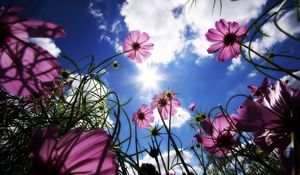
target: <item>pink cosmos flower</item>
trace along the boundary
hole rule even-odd
[[[232,118],[232,116],[229,117],[222,114],[218,114],[215,119],[211,120],[212,119],[205,119],[201,125],[206,134],[200,134],[200,133],[195,136],[196,137],[198,142],[208,151],[212,154],[213,154],[219,157],[223,157],[227,155],[231,149],[237,146],[238,141],[237,137],[237,133],[234,130],[233,126],[235,122]]]
[[[151,125],[149,124],[154,122],[153,112],[152,109],[148,108],[146,104],[143,104],[138,110],[138,111],[133,114],[133,116],[132,120],[134,123],[135,124],[140,128],[147,128],[151,126]]]
[[[300,115],[300,89],[293,89],[289,87],[284,83],[280,81],[275,84],[276,85],[264,87],[265,91],[261,91],[261,99],[255,100],[250,96],[246,100],[243,104],[238,110],[239,115],[235,116],[237,123],[236,127],[241,131],[252,132],[254,137],[254,142],[258,145],[267,153],[271,152],[275,148],[279,148],[279,153],[282,155],[286,155],[285,152],[288,146],[291,142],[291,136],[293,132],[295,139],[294,144],[300,145],[300,131],[298,125],[300,121],[299,117]],[[286,162],[287,157],[281,156],[282,162]],[[300,168],[300,162],[298,166]]]
[[[216,22],[215,25],[215,29],[213,28],[209,29],[207,33],[205,35],[208,41],[212,42],[214,44],[209,47],[207,51],[211,54],[212,53],[219,52],[217,59],[219,61],[225,61],[231,58],[236,57],[240,55],[240,46],[242,38],[246,35],[247,31],[247,27],[243,25],[240,26],[237,22],[227,22],[226,20],[222,19],[221,20]]]
[[[123,51],[128,53],[127,54],[128,58],[135,61],[136,63],[140,63],[144,60],[145,60],[152,55],[151,54],[149,51],[149,50],[153,49],[154,44],[152,43],[148,43],[149,37],[149,35],[145,32],[142,33],[138,30],[133,30],[130,35],[126,36],[125,41],[122,47],[123,47]]]
[[[151,106],[153,110],[157,107],[158,111],[162,116],[162,118],[166,120],[171,116],[175,115],[177,112],[176,107],[180,107],[181,105],[179,100],[175,98],[175,92],[171,90],[169,91],[161,92],[157,95],[155,95],[152,99]]]
[[[0,7],[0,29],[1,33],[0,42],[0,87],[3,88],[13,95],[26,96],[35,93],[39,93],[43,88],[43,87],[48,85],[56,79],[60,77],[60,66],[57,59],[47,51],[29,41],[29,37],[44,37],[48,38],[55,37],[61,37],[65,35],[64,30],[59,26],[55,24],[38,20],[28,19],[16,15],[22,12],[22,8],[18,7],[11,7],[7,9]]]
[[[54,126],[50,126],[44,130],[38,129],[33,131],[30,146],[37,174],[52,175],[66,175],[70,174],[93,175],[98,175],[102,174],[111,175],[115,175],[117,170],[117,166],[114,160],[114,156],[112,151],[110,151],[111,139],[104,130],[96,130],[84,133],[82,128],[77,128],[70,131],[59,139],[58,138],[58,129]]]
[[[196,107],[196,104],[192,102],[188,107],[191,111],[194,111]]]

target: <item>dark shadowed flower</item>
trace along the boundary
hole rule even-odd
[[[196,104],[192,102],[188,107],[191,111],[194,111],[196,107]]]
[[[154,166],[151,164],[147,163],[143,163],[140,168],[140,172],[139,170],[138,175],[159,175],[159,174],[156,169],[155,166]]]
[[[258,101],[261,101],[263,99],[263,95],[265,95],[268,87],[269,87],[270,81],[268,78],[264,78],[263,83],[262,81],[261,87],[258,87],[254,85],[249,85],[247,88],[251,91],[251,95],[254,97],[256,97]]]
[[[153,112],[151,108],[148,108],[146,104],[143,104],[138,110],[138,111],[133,114],[133,118],[132,119],[133,123],[137,125],[140,128],[147,128],[151,126],[151,125],[149,124],[154,122]]]
[[[82,128],[77,128],[70,131],[59,139],[58,136],[58,129],[54,126],[50,126],[43,130],[39,129],[33,130],[30,146],[34,163],[34,167],[37,174],[52,175],[67,175],[71,174],[92,175],[98,175],[102,174],[111,175],[115,175],[117,170],[117,166],[115,162],[113,153],[110,149],[111,145],[111,139],[104,130],[96,130],[84,133]]]
[[[231,117],[226,116],[222,114],[218,114],[214,120],[208,118],[203,121],[202,125],[201,125],[206,134],[200,133],[196,134],[197,141],[208,151],[212,154],[213,154],[219,157],[223,157],[227,155],[233,148],[237,146],[238,141],[237,137],[237,133],[234,131],[233,124],[235,123],[231,115]]]
[[[126,37],[123,46],[123,51],[128,53],[127,54],[128,58],[135,61],[136,63],[140,63],[144,60],[151,56],[151,52],[150,54],[149,50],[153,49],[154,44],[148,42],[149,40],[149,35],[145,32],[141,33],[139,30],[135,30],[131,32],[131,34]]]
[[[205,35],[208,41],[212,42],[214,44],[209,47],[207,51],[211,54],[212,53],[219,52],[217,58],[218,61],[225,61],[229,59],[234,57],[238,57],[240,54],[240,46],[242,38],[246,35],[247,31],[247,30],[246,26],[242,25],[240,25],[236,22],[227,22],[226,20],[222,19],[221,20],[216,22],[215,25],[215,29],[213,28],[209,29],[207,33]]]
[[[238,115],[236,115],[237,124],[236,126],[239,130],[248,132],[252,132],[254,137],[254,142],[260,146],[267,153],[271,152],[275,148],[279,148],[280,155],[285,155],[284,152],[286,152],[287,147],[291,144],[299,146],[300,134],[299,126],[300,106],[300,89],[294,89],[290,88],[283,82],[280,81],[272,86],[264,87],[265,90],[261,92],[261,99],[255,101],[250,95],[243,104],[238,110]],[[282,163],[287,158],[281,157]],[[292,143],[292,139],[294,140]]]
[[[159,113],[161,113],[163,119],[167,120],[169,117],[175,115],[177,112],[176,107],[180,107],[181,105],[179,100],[175,98],[175,92],[171,90],[168,91],[162,92],[161,92],[157,95],[155,95],[152,99],[151,105],[152,109],[153,109],[157,108]]]
[[[11,7],[7,9],[0,7],[0,30],[1,34],[0,39],[0,87],[3,88],[13,95],[26,96],[34,93],[38,93],[46,86],[51,82],[60,77],[60,66],[57,59],[48,52],[39,46],[29,42],[29,37],[44,37],[48,38],[55,37],[61,37],[65,35],[63,29],[59,26],[55,24],[38,20],[28,19],[16,15],[22,12],[22,8],[16,7]]]

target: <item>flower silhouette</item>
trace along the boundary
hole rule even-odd
[[[237,146],[238,140],[236,136],[237,136],[237,134],[234,130],[233,126],[234,122],[231,117],[226,116],[222,114],[218,114],[215,119],[212,120],[208,118],[203,121],[201,126],[206,133],[207,134],[199,134],[201,133],[196,134],[197,141],[208,151],[213,154],[219,157],[223,157],[227,155],[231,149]]]
[[[55,79],[60,78],[60,66],[57,59],[47,51],[38,46],[28,41],[30,37],[44,37],[48,38],[55,37],[61,37],[65,35],[63,28],[55,24],[38,20],[28,19],[16,15],[22,12],[22,8],[18,7],[11,7],[7,9],[0,7],[0,29],[1,33],[0,42],[0,86],[13,95],[24,96],[30,95],[34,93],[39,93],[50,83],[55,84]]]
[[[280,81],[268,86],[266,84],[267,80],[264,80],[262,85],[263,86],[257,89],[263,89],[263,91],[261,90],[259,95],[256,100],[251,96],[247,98],[243,104],[238,110],[238,115],[234,116],[237,122],[236,126],[239,130],[253,133],[255,143],[261,147],[268,154],[276,148],[279,148],[279,152],[281,156],[282,163],[287,162],[290,156],[286,156],[285,152],[287,151],[288,147],[291,143],[296,145],[300,145],[300,131],[298,126],[300,111],[300,93],[299,89],[294,89],[287,86],[286,83]],[[293,155],[294,157],[299,155]]]
[[[37,174],[56,175],[78,174],[85,175],[101,175],[99,174],[115,175],[117,170],[117,166],[114,160],[114,156],[112,151],[110,151],[111,139],[104,130],[96,130],[84,133],[82,128],[77,128],[70,131],[59,139],[58,138],[58,129],[54,126],[50,126],[43,130],[39,129],[33,130],[30,146]]]

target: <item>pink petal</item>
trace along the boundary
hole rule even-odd
[[[132,43],[137,42],[138,42],[138,40],[140,36],[140,31],[139,30],[135,30],[131,32],[131,39]]]
[[[61,37],[65,36],[65,34],[64,29],[60,26],[56,25],[56,24],[38,20],[34,20],[30,19],[22,22],[16,23],[10,26],[11,33],[16,36],[21,38],[36,37],[43,37],[50,38],[57,37]]]
[[[57,127],[53,126],[49,126],[47,129],[43,130],[37,129],[33,131],[32,136],[30,143],[30,147],[34,157],[40,161],[45,164],[49,161],[53,152],[54,145],[56,144],[58,134],[58,130]]]
[[[230,28],[229,32],[233,34],[235,34],[239,29],[240,28],[238,23],[236,22],[232,22],[230,26],[229,26]]]
[[[141,48],[146,50],[150,50],[153,49],[154,45],[153,43],[143,43],[142,45],[141,43]]]
[[[151,55],[151,53],[143,49],[141,49],[138,51],[142,56],[143,57],[145,58],[143,59],[149,58]]]
[[[210,46],[207,50],[208,53],[210,54],[215,52],[225,47],[223,42],[219,42],[221,43],[217,43]]]
[[[142,54],[138,51],[136,52],[134,53],[136,53],[134,59],[136,63],[142,63],[143,58]]]
[[[143,32],[139,37],[137,41],[139,43],[144,43],[148,41],[149,39],[149,35],[145,32]]]
[[[6,11],[7,14],[11,15],[15,15],[20,13],[23,12],[24,8],[15,6],[8,8]]]
[[[55,79],[60,77],[60,67],[58,62],[56,58],[51,55],[46,51],[40,47],[36,45],[29,43],[24,42],[26,41],[11,39],[15,41],[9,45],[3,46],[5,49],[5,53],[2,53],[0,60],[1,63],[0,68],[4,73],[0,76],[0,87],[4,88],[13,95],[26,96],[32,93],[38,93],[44,90],[42,86],[43,82],[54,82]],[[14,88],[11,87],[14,86]]]
[[[205,35],[207,40],[211,42],[218,42],[223,41],[224,37],[224,35],[217,30],[215,29],[210,28],[212,29],[209,29],[207,33]]]
[[[221,20],[216,22],[215,25],[216,29],[224,35],[224,36],[229,33],[229,24],[226,20],[222,19]]]
[[[107,172],[107,167],[109,167],[114,170],[116,166],[113,157],[111,153],[109,159],[104,166],[103,161],[108,158],[105,156],[107,155],[111,144],[111,140],[108,136],[105,131],[97,130],[86,133],[82,134],[76,143],[72,148],[64,165],[64,170],[60,173],[64,173],[66,169],[66,171],[72,174],[80,174],[80,172],[88,172],[88,174],[102,174],[102,166]],[[98,168],[100,170],[97,170],[97,166]]]
[[[247,32],[247,27],[244,25],[240,26],[240,27],[235,34],[235,35],[239,37],[244,36]]]
[[[231,51],[232,55],[230,56],[234,57],[238,57],[240,54],[240,45],[238,43],[234,43],[231,47]]]
[[[220,61],[225,61],[231,58],[233,58],[233,55],[236,54],[232,52],[231,46],[226,46],[223,48],[222,49],[217,57],[217,60]]]
[[[123,52],[127,52],[133,49],[132,46],[126,43],[125,42],[122,46],[123,50]]]

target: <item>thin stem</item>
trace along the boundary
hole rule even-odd
[[[137,163],[140,167],[139,162],[139,158],[138,153],[139,155],[138,150],[138,141],[137,137],[138,139],[137,134],[137,125],[135,125],[135,140],[136,154]]]
[[[167,169],[162,155],[160,150],[158,142],[156,137],[154,137],[155,142],[158,149],[159,150],[159,154],[161,158],[165,171],[166,175],[168,174],[168,170]]]
[[[170,131],[167,126],[163,118],[162,119],[161,111],[159,111],[159,114],[165,128],[167,132],[168,136],[170,139],[172,143],[174,149],[176,153],[179,157],[179,158],[181,161],[187,174],[190,174],[189,170],[181,154],[181,153],[178,148],[170,132]]]

